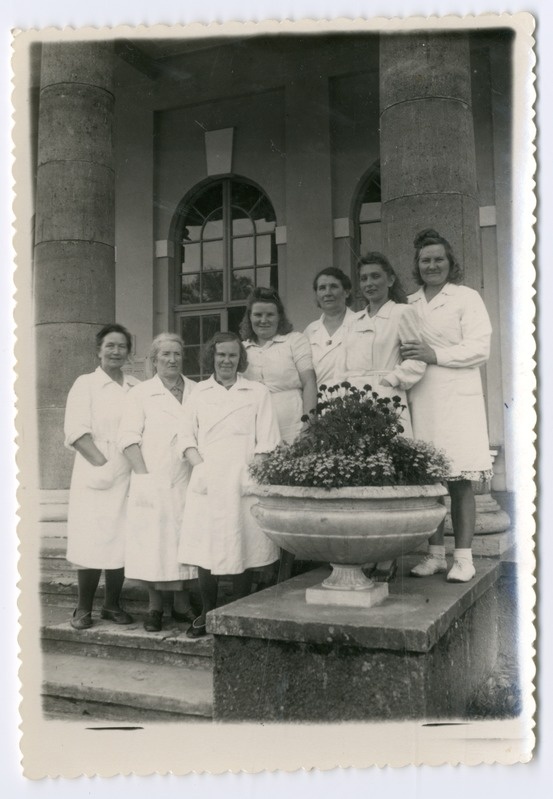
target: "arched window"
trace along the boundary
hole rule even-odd
[[[380,162],[376,161],[368,171],[362,181],[357,195],[355,213],[354,218],[356,222],[356,236],[357,252],[362,256],[369,251],[381,251],[381,196],[380,173]]]
[[[278,289],[278,266],[275,236],[276,222],[274,210],[267,196],[259,187],[243,179],[227,178],[201,186],[182,202],[175,231],[175,252],[176,256],[174,313],[177,331],[183,336],[186,346],[184,369],[188,377],[203,378],[200,356],[202,346],[217,330],[229,330],[237,332],[245,307],[245,300],[254,285]]]

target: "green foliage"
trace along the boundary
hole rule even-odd
[[[292,444],[281,444],[263,460],[250,467],[253,477],[264,484],[336,488],[352,486],[421,485],[443,481],[447,477],[449,464],[445,455],[426,442],[412,440],[402,436],[403,430],[400,417],[404,407],[399,396],[381,397],[367,384],[362,391],[345,382],[331,387],[321,386],[316,409],[302,419],[308,424],[306,431]]]

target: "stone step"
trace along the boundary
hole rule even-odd
[[[127,722],[155,720],[210,720],[212,713],[212,678],[210,672],[199,669],[173,665],[155,664],[85,656],[60,652],[45,652],[43,656],[43,707],[45,715],[50,718],[63,716],[95,719],[118,720]]]
[[[155,665],[170,665],[202,670],[211,673],[212,665],[213,640],[211,636],[201,639],[188,639],[184,633],[189,624],[176,622],[169,617],[164,617],[162,632],[156,633],[147,633],[143,628],[142,619],[137,619],[133,624],[121,626],[101,619],[94,615],[93,627],[80,631],[74,630],[68,621],[45,624],[41,629],[42,646],[45,652],[122,661],[132,661]]]

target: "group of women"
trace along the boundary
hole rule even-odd
[[[359,288],[367,306],[359,313],[350,311],[352,284],[345,273],[333,267],[321,270],[312,284],[322,315],[301,333],[293,331],[278,293],[265,287],[252,290],[239,333],[217,333],[202,353],[209,378],[196,384],[182,374],[183,342],[176,334],[163,333],[154,340],[150,353],[151,379],[139,383],[121,370],[130,352],[130,335],[120,324],[107,325],[96,337],[100,364],[94,373],[79,377],[69,393],[66,415],[66,444],[76,450],[68,519],[68,559],[78,565],[78,604],[70,622],[77,630],[92,626],[92,605],[101,572],[105,569],[105,597],[101,616],[121,625],[133,620],[118,604],[124,576],[146,582],[150,606],[143,626],[149,631],[161,630],[165,592],[172,592],[172,617],[190,624],[186,634],[195,639],[206,634],[206,614],[216,606],[219,575],[232,575],[234,599],[251,591],[252,571],[278,562],[278,550],[259,528],[249,510],[254,499],[247,464],[275,448],[281,440],[292,442],[302,431],[302,416],[316,408],[317,386],[345,381],[361,387],[368,382],[382,395],[399,394],[404,400],[404,433],[430,442],[447,454],[452,464],[448,482],[455,542],[454,559],[446,580],[465,583],[475,575],[470,548],[476,519],[472,482],[489,476],[491,465],[479,368],[489,357],[491,325],[479,293],[462,285],[462,271],[447,240],[429,228],[415,237],[414,274],[420,290],[407,297],[391,264],[382,253],[367,253],[358,264]],[[430,540],[429,552],[410,572],[416,578],[447,571],[442,526]],[[197,614],[191,608],[190,583],[197,578],[203,607]]]

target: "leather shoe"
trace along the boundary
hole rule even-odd
[[[73,612],[70,623],[73,628],[77,630],[81,630],[90,628],[93,624],[91,616],[91,612],[82,609],[76,608]]]
[[[201,617],[197,617],[193,622],[191,626],[186,630],[186,636],[193,639],[199,638],[205,636],[207,633],[205,620],[201,623]]]
[[[162,623],[163,611],[155,610],[149,610],[146,616],[143,624],[145,631],[150,632],[157,632],[161,631],[162,627]]]
[[[172,608],[171,611],[171,616],[175,621],[180,622],[186,622],[191,625],[197,617],[197,615],[192,608],[187,609],[186,611],[182,613]]]
[[[116,610],[110,610],[102,607],[101,612],[101,618],[107,620],[108,620],[120,625],[132,624],[134,620],[132,616],[125,611],[120,608]]]

